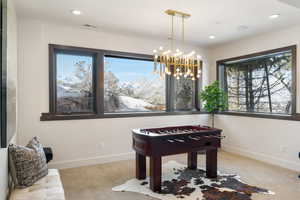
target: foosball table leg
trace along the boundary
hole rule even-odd
[[[161,156],[151,156],[150,159],[150,189],[155,192],[160,192],[161,190],[161,166],[162,168]]]
[[[136,178],[139,180],[145,179],[146,177],[146,158],[145,156],[138,153],[136,153]]]
[[[217,176],[217,149],[209,149],[208,151],[207,149],[206,156],[206,174],[207,178],[216,178]]]
[[[188,155],[188,168],[191,169],[197,169],[197,152],[189,152]]]

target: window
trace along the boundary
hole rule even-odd
[[[218,65],[219,79],[228,96],[228,111],[257,113],[280,114],[290,115],[295,113],[295,85],[294,80],[296,48],[294,46],[288,47],[255,54],[232,59],[228,59],[224,61],[218,61]]]
[[[121,112],[131,112],[166,111],[166,104],[165,95],[166,91],[165,84],[166,86],[165,80],[160,78],[157,74],[153,74],[153,61],[129,59],[127,58],[112,57],[106,56],[104,62],[104,111],[108,113]]]
[[[153,74],[153,59],[151,55],[137,54],[104,50],[63,46],[49,44],[49,60],[50,102],[49,113],[42,113],[41,120],[79,119],[98,118],[144,116],[180,114],[195,114],[200,112],[199,107],[198,96],[200,81],[198,80],[194,81],[183,78],[178,80],[171,76],[160,78],[158,74]]]
[[[195,85],[193,80],[184,78],[185,77],[182,77],[177,80],[176,78],[175,81],[175,110],[190,110],[194,109],[195,92]]]
[[[56,53],[57,78],[56,91],[56,113],[69,113],[80,112],[82,113],[87,112],[93,112],[94,110],[93,76],[93,65],[94,61],[93,56],[87,55],[78,55],[61,52]]]

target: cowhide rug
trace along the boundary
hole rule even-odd
[[[187,169],[185,166],[174,161],[171,161],[163,165],[162,182],[162,191],[159,193],[152,192],[149,187],[149,176],[147,179],[143,180],[132,179],[119,186],[112,188],[113,191],[117,191],[126,192],[124,191],[141,193],[147,195],[163,200],[172,200],[176,199],[193,200],[251,200],[252,193],[267,194],[275,194],[269,190],[253,186],[252,186],[242,182],[237,175],[233,175],[218,173],[218,177],[214,179],[209,179],[205,177],[205,170],[201,169],[193,170]]]

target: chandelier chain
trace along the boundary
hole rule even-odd
[[[184,20],[184,16],[182,16],[182,44],[184,49],[185,41],[185,31]]]

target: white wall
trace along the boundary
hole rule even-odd
[[[34,136],[38,136],[43,143],[47,146],[51,146],[54,151],[54,160],[50,166],[55,167],[64,168],[130,158],[132,155],[131,142],[131,129],[138,127],[154,127],[159,126],[200,123],[207,124],[207,116],[203,115],[151,117],[99,119],[61,121],[51,121],[41,122],[39,119],[42,112],[48,112],[49,103],[48,68],[48,43],[84,47],[106,49],[130,52],[151,54],[153,49],[158,47],[164,42],[116,34],[58,25],[28,19],[19,21],[19,65],[20,69],[19,74],[19,113],[18,117],[19,123],[19,143],[24,144]],[[205,51],[198,48],[199,51],[205,56]],[[206,69],[203,73],[209,73]]]
[[[288,121],[280,120],[264,119],[245,117],[230,116],[218,115],[216,118],[216,126],[222,128],[227,136],[223,147],[229,151],[252,157],[256,159],[282,166],[288,168],[296,170],[300,170],[300,161],[298,158],[298,153],[300,150],[299,140],[300,142],[300,121]],[[216,61],[219,60],[248,54],[268,50],[297,44],[299,49],[300,37],[300,26],[295,27],[276,32],[268,33],[261,35],[223,45],[210,49],[209,53],[210,59],[211,80],[216,80]],[[297,85],[300,83],[300,51],[298,48],[297,58],[298,62]],[[297,111],[300,112],[300,98],[297,99]],[[300,91],[300,87],[297,87],[297,93],[299,98]]]
[[[13,137],[11,142],[16,143],[16,103],[15,105],[16,98],[16,92],[17,70],[17,20],[15,11],[13,1],[9,0],[7,7],[8,7],[7,16],[7,71],[9,82],[8,80],[9,85],[8,94],[9,98],[8,99],[8,112],[9,110],[8,119],[8,130],[10,137]],[[8,167],[7,148],[3,149],[0,149],[0,200],[6,199],[6,195],[8,190]]]

